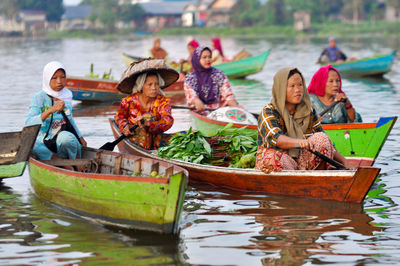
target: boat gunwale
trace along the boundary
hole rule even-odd
[[[334,63],[330,63],[333,67],[345,65],[353,63],[356,63],[370,60],[378,58],[392,57],[393,58],[396,52],[396,50],[392,50],[394,51],[388,53],[376,55],[374,56],[366,57],[354,60],[347,61],[343,62]],[[327,65],[325,64],[324,64],[322,65]]]
[[[41,168],[73,177],[79,178],[94,179],[116,181],[141,182],[152,183],[165,184],[169,184],[169,177],[164,177],[160,178],[148,176],[143,177],[123,175],[108,174],[96,173],[88,173],[73,171],[55,166],[47,164],[39,160],[30,157],[29,162]],[[179,166],[163,161],[159,160],[162,163],[166,165],[170,165],[170,167],[174,167],[177,171],[170,176],[182,173],[188,178],[189,175],[187,170]],[[155,161],[151,158],[147,158],[135,155],[131,155],[126,153],[122,153],[124,157],[137,157],[142,160],[146,160]]]
[[[329,124],[321,124],[324,130],[327,129],[331,130],[340,129],[363,129],[376,128],[376,126],[378,122],[374,122],[370,123],[351,123]],[[221,125],[221,126],[225,126],[230,123],[228,122],[224,122],[208,118],[208,117],[195,112],[196,111],[189,110],[190,114],[198,119],[214,124]],[[233,123],[232,127],[236,127],[240,128],[245,127],[249,129],[258,129],[257,125],[241,124],[237,123]],[[380,117],[379,119],[383,118],[384,117]]]

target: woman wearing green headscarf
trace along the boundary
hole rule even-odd
[[[271,103],[265,106],[258,119],[258,147],[256,164],[256,168],[267,173],[274,171],[289,170],[304,170],[327,169],[327,164],[308,150],[312,149],[318,151],[328,157],[336,160],[349,167],[347,160],[335,149],[330,139],[324,132],[317,115],[310,102],[310,98],[306,89],[304,77],[297,68],[282,68],[274,75],[274,82],[272,90],[272,98]]]

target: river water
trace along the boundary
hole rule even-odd
[[[0,265],[13,265],[119,264],[166,265],[198,264],[205,265],[276,265],[333,264],[343,265],[394,264],[400,262],[400,143],[399,122],[393,129],[375,164],[382,169],[380,176],[372,188],[373,192],[362,204],[345,204],[334,202],[238,192],[205,185],[196,185],[187,189],[181,223],[181,232],[178,238],[142,232],[120,231],[89,222],[55,207],[36,197],[30,185],[27,169],[23,176],[4,180],[0,190]],[[115,80],[119,78],[125,68],[120,54],[124,52],[140,56],[147,55],[153,39],[147,37],[132,37],[108,40],[102,38],[96,39],[38,40],[0,39],[0,132],[19,131],[23,127],[31,98],[40,89],[43,66],[50,61],[58,60],[64,63],[69,75],[82,76],[89,73],[90,63],[94,63],[94,72],[101,74],[111,69]],[[243,48],[255,54],[272,49],[263,72],[250,76],[245,80],[231,81],[239,102],[251,111],[258,112],[270,99],[273,74],[280,68],[286,66],[296,66],[302,71],[308,83],[318,67],[315,62],[326,43],[326,39],[282,39],[231,37],[221,39],[226,55],[231,56]],[[400,59],[397,55],[392,71],[380,79],[343,79],[343,88],[365,122],[377,121],[380,116],[398,116],[400,109]],[[73,102],[76,122],[91,147],[99,147],[113,138],[108,122],[117,107],[108,105],[84,105],[78,102]],[[400,39],[366,39],[353,38],[339,41],[340,47],[350,56],[362,57],[389,52],[400,47]],[[162,45],[170,54],[171,59],[187,58],[185,43],[191,40],[190,36],[162,37]],[[186,110],[176,110],[173,114],[175,118],[174,130],[187,129],[191,124]],[[210,39],[203,37],[197,37],[202,44],[210,44]]]

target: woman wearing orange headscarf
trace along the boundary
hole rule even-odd
[[[161,40],[159,38],[155,38],[154,41],[153,47],[150,51],[151,55],[154,59],[165,59],[167,57],[168,53],[162,48],[161,47]]]

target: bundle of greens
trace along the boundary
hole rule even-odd
[[[159,149],[158,154],[162,157],[190,162],[203,164],[208,162],[208,160],[211,156],[212,150],[210,145],[205,139],[203,135],[198,131],[192,131],[191,127],[187,133],[179,133],[172,136],[169,142],[169,145]]]
[[[216,132],[212,136],[206,137],[202,135],[200,131],[193,131],[191,127],[187,133],[178,133],[171,138],[168,146],[160,148],[158,154],[162,157],[203,164],[209,164],[217,166],[226,166],[238,168],[254,168],[255,164],[255,159],[257,148],[257,136],[253,132],[247,131],[243,128],[232,128],[233,124],[229,124]]]

